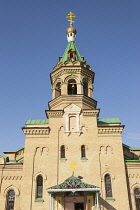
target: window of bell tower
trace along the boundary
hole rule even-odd
[[[83,94],[87,96],[88,96],[88,84],[85,80],[83,83]]]
[[[77,93],[77,85],[75,79],[70,79],[68,82],[68,95],[76,95]]]
[[[61,95],[61,82],[59,82],[56,84],[55,93],[55,97],[57,97]]]
[[[69,50],[68,55],[68,60],[71,61],[75,61],[76,59],[75,51],[73,50]]]

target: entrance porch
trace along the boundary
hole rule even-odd
[[[100,188],[94,185],[90,185],[85,183],[81,181],[81,179],[72,175],[72,176],[65,180],[62,184],[54,186],[48,189],[47,190],[49,194],[50,198],[49,203],[49,210],[100,210],[99,199],[99,194]]]

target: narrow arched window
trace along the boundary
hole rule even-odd
[[[65,146],[63,144],[61,147],[61,158],[65,158]]]
[[[85,149],[85,145],[82,145],[81,148],[81,158],[85,158],[86,156]]]
[[[55,92],[55,97],[57,97],[61,95],[61,83],[59,81],[56,85]]]
[[[73,95],[77,94],[77,85],[75,79],[70,79],[68,82],[68,95]]]
[[[40,175],[38,175],[36,180],[37,186],[36,194],[36,198],[42,198],[43,194],[43,177]]]
[[[105,187],[106,193],[106,197],[112,197],[112,189],[111,182],[111,178],[110,174],[106,174],[105,177]]]
[[[84,80],[83,87],[83,94],[87,96],[88,96],[88,83],[85,81]]]
[[[7,201],[6,210],[14,210],[15,194],[14,190],[10,190],[9,192],[8,190],[7,197]]]
[[[135,188],[134,191],[135,200],[136,210],[140,210],[140,188]]]

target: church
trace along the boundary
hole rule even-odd
[[[68,43],[64,52],[63,56],[59,58],[57,63],[50,74],[52,89],[52,100],[48,102],[48,110],[45,110],[46,115],[46,119],[39,119],[27,120],[22,130],[25,135],[25,143],[24,147],[14,151],[4,152],[4,156],[0,156],[0,210],[140,210],[140,148],[131,147],[122,143],[122,134],[124,127],[119,118],[99,118],[100,111],[97,107],[97,102],[93,97],[94,85],[94,78],[95,74],[77,48],[75,42],[77,32],[73,25],[73,20],[74,14],[70,11],[69,18],[70,26],[66,31]]]

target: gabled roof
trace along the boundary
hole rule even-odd
[[[63,62],[68,61],[68,54],[69,50],[74,50],[75,52],[76,57],[76,61],[78,61],[82,62],[83,61],[82,57],[81,57],[79,52],[76,46],[74,41],[69,41],[71,42],[68,42],[67,46],[62,57],[61,61],[59,62],[65,63]]]
[[[90,188],[95,188],[93,189],[97,188],[97,192],[100,188],[94,185],[89,184],[82,182],[82,180],[80,178],[76,177],[73,175],[67,179],[62,183],[58,185],[53,186],[47,189],[66,189],[64,190],[68,189],[66,190],[73,189],[80,189],[78,190],[85,188],[85,189],[87,188],[92,189]]]

